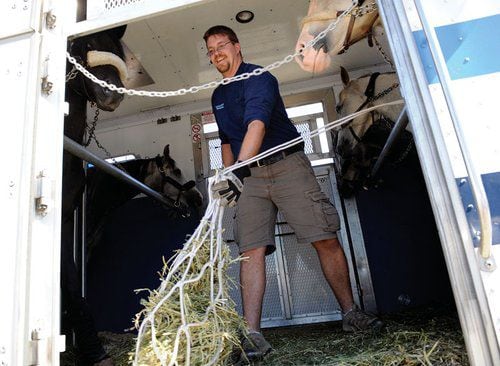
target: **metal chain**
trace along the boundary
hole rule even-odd
[[[381,92],[376,95],[367,99],[368,102],[372,102],[377,100],[387,95],[395,89],[399,87],[399,83],[396,82]]]
[[[373,39],[378,50],[383,57],[386,63],[388,63],[391,67],[392,70],[395,71],[395,68],[393,63],[383,49],[381,45],[375,36],[375,35],[372,34],[372,39]]]
[[[355,17],[359,17],[373,12],[377,10],[379,10],[375,1],[372,1],[371,3],[364,5],[355,7],[350,14],[354,16]]]
[[[251,77],[260,75],[265,72],[278,68],[285,64],[290,63],[295,57],[299,56],[307,49],[312,47],[320,40],[325,37],[327,33],[336,28],[337,24],[347,15],[352,13],[357,6],[357,1],[353,1],[352,5],[346,10],[334,21],[329,24],[328,27],[321,32],[313,39],[307,42],[305,46],[294,53],[284,57],[281,61],[277,61],[264,67],[255,69],[250,73],[243,73],[230,78],[225,78],[219,81],[214,81],[204,84],[187,88],[182,88],[175,91],[151,91],[128,89],[111,84],[99,79],[78,63],[79,62],[66,51],[66,56],[69,62],[85,76],[92,81],[102,87],[107,88],[118,93],[133,96],[158,97],[163,98],[184,95],[190,93],[194,94],[202,90],[215,88],[220,85],[226,85],[230,83],[247,79]],[[367,5],[375,4],[373,3]]]
[[[95,140],[95,130],[98,119],[98,117],[100,112],[99,107],[98,109],[96,105],[96,109],[92,124],[91,123],[90,128],[88,124],[86,124],[87,138],[87,142],[82,146],[87,147],[90,145],[91,141],[94,137]],[[91,102],[90,104],[92,108],[93,107],[95,106],[95,103]]]
[[[96,106],[94,102],[89,103],[93,108],[95,105],[96,109],[95,114],[92,122],[90,126],[88,124],[86,125],[87,137],[87,142],[82,146],[88,147],[93,139],[95,142],[97,147],[103,151],[106,155],[108,159],[113,159],[112,154],[100,143],[95,134],[96,125],[99,117],[100,109]],[[116,167],[127,173],[126,169],[118,162],[115,161],[114,164]]]

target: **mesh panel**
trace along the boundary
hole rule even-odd
[[[266,290],[263,301],[262,321],[273,319],[281,319],[284,317],[281,303],[281,293],[278,282],[279,278],[276,262],[275,253],[266,257]],[[233,259],[237,258],[239,254],[237,245],[233,240],[233,236],[234,208],[225,209],[223,221],[224,231],[223,236],[228,244]],[[242,307],[240,288],[240,276],[239,278],[240,262],[232,263],[228,270],[229,277],[233,279],[234,285],[230,290],[229,295],[236,304],[236,308],[241,316],[243,312]]]
[[[209,156],[210,162],[210,170],[221,169],[223,168],[222,156],[221,147],[221,140],[217,137],[212,138],[208,139]]]
[[[301,135],[304,140],[305,144],[305,146],[304,150],[306,154],[310,154],[314,153],[314,151],[312,141],[310,135],[310,127],[309,123],[305,122],[301,122],[303,123],[296,123],[294,124],[298,131]]]
[[[338,312],[339,306],[331,290],[322,273],[320,263],[316,252],[312,246],[308,244],[298,244],[295,235],[288,235],[280,238],[283,244],[283,250],[287,274],[287,281],[289,285],[292,309],[292,317],[298,316],[302,317],[306,316],[330,314]]]
[[[117,8],[144,1],[145,0],[105,0],[105,9],[107,10],[115,8]]]

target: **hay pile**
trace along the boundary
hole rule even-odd
[[[216,240],[214,231],[210,229],[210,224],[206,222],[195,236],[164,267],[162,274],[162,284],[158,290],[149,290],[148,299],[143,301],[144,309],[136,316],[135,325],[139,332],[135,354],[130,354],[130,361],[135,361],[137,365],[151,366],[156,365],[223,365],[239,342],[239,333],[243,328],[243,322],[235,310],[235,305],[228,293],[230,280],[227,276],[227,269],[232,262],[228,247],[220,241]]]
[[[265,336],[270,342],[275,350],[263,361],[262,366],[315,365],[356,366],[415,366],[419,365],[432,366],[464,366],[469,365],[459,322],[455,314],[449,311],[437,311],[431,308],[413,310],[389,316],[382,317],[386,325],[380,334],[363,333],[349,334],[343,332],[340,323],[327,323],[277,329],[269,329],[264,331]]]
[[[469,366],[459,322],[454,312],[447,309],[438,311],[432,308],[423,308],[382,317],[387,326],[377,335],[368,333],[360,334],[347,334],[342,331],[340,323],[324,323],[282,328],[264,329],[264,334],[273,346],[274,351],[264,359],[262,366],[316,365],[321,366],[421,366]],[[129,354],[135,343],[135,334],[115,334],[107,332],[99,334],[105,348],[117,366],[130,365]],[[61,365],[76,365],[71,348],[63,354]]]

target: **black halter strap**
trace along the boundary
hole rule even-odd
[[[374,98],[376,80],[380,74],[379,72],[376,72],[372,74],[371,73],[369,81],[364,94],[366,97],[365,101],[359,106],[355,112],[358,112],[365,108],[367,104],[371,102]],[[349,130],[354,138],[357,142],[361,142],[361,140],[354,131],[352,127],[353,126],[349,126]],[[348,123],[352,122],[352,120]]]
[[[191,189],[197,184],[192,180],[189,181],[184,184],[180,184],[180,183],[169,176],[166,175],[162,165],[162,160],[160,156],[155,157],[155,161],[162,178],[162,188],[165,183],[170,184],[179,191],[176,199],[174,204],[177,208],[180,204],[180,200],[182,193]]]

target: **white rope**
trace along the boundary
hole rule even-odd
[[[149,327],[151,331],[151,344],[157,358],[161,364],[170,366],[177,365],[177,358],[180,351],[180,339],[184,335],[186,339],[186,356],[185,365],[190,365],[191,338],[190,329],[200,325],[200,323],[188,323],[186,318],[189,310],[184,302],[184,286],[200,280],[207,270],[211,271],[210,305],[206,309],[202,323],[208,321],[210,312],[216,314],[216,306],[226,306],[228,301],[223,296],[223,284],[225,283],[227,274],[223,271],[227,259],[223,254],[223,248],[225,244],[222,237],[224,208],[220,204],[220,200],[213,197],[211,190],[212,185],[224,178],[225,174],[236,169],[303,141],[303,137],[299,137],[279,145],[243,162],[234,165],[216,173],[208,179],[208,189],[209,203],[201,222],[183,248],[173,259],[168,273],[157,291],[161,293],[166,291],[166,284],[171,282],[172,276],[178,275],[179,268],[187,263],[179,281],[167,292],[150,313],[145,316],[139,328],[135,351],[134,365],[137,366],[140,349],[145,333]],[[173,352],[169,355],[162,352],[157,342],[157,332],[155,324],[155,315],[171,296],[179,296],[182,321],[182,325],[178,328],[174,342]],[[395,101],[368,108],[331,122],[311,132],[309,136],[313,137],[337,127],[341,126],[361,115],[383,107],[404,104],[403,100]],[[207,243],[210,245],[210,260],[204,264],[197,274],[189,276],[193,261],[201,247]],[[214,365],[218,362],[222,349],[222,339],[218,350],[212,357],[209,364]],[[218,288],[215,288],[214,277],[217,277]]]
[[[337,19],[333,21],[321,32],[313,39],[307,42],[305,46],[294,53],[286,56],[282,60],[274,62],[264,67],[256,69],[249,73],[240,74],[233,77],[223,79],[219,81],[212,81],[208,83],[188,88],[182,88],[175,91],[147,91],[143,90],[129,89],[111,84],[97,78],[91,73],[73,57],[67,51],[66,56],[69,62],[85,76],[92,81],[100,86],[122,94],[133,96],[157,97],[162,98],[183,95],[190,93],[196,93],[202,90],[215,88],[220,85],[226,85],[230,83],[247,79],[251,77],[260,75],[265,72],[278,68],[285,64],[289,63],[302,54],[307,49],[312,47],[320,40],[325,37],[327,33],[336,28],[337,24],[347,15],[351,13],[357,6],[357,0],[354,0],[349,8],[342,13]]]

